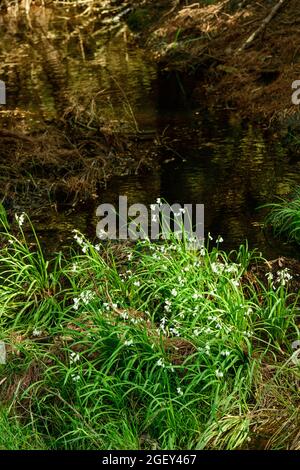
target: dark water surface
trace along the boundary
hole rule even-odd
[[[250,247],[256,247],[267,256],[274,256],[282,251],[282,247],[261,229],[264,213],[256,208],[290,192],[300,181],[300,162],[289,154],[276,135],[267,134],[262,129],[241,123],[236,112],[217,108],[208,112],[204,102],[200,105],[193,102],[192,91],[195,84],[191,78],[184,80],[177,75],[162,74],[139,47],[134,43],[126,27],[120,27],[117,36],[105,37],[87,29],[78,30],[78,34],[66,35],[70,19],[62,18],[54,23],[51,11],[47,11],[40,21],[48,28],[49,44],[59,52],[62,61],[57,68],[57,78],[61,77],[61,83],[53,84],[45,72],[45,56],[38,47],[34,52],[31,43],[21,36],[18,40],[16,24],[12,20],[8,26],[6,17],[1,18],[0,47],[0,76],[7,84],[7,105],[0,108],[0,126],[10,128],[22,125],[25,130],[38,128],[41,122],[58,118],[61,112],[60,103],[66,95],[82,106],[87,93],[95,98],[89,102],[93,112],[106,120],[108,125],[115,123],[123,127],[124,132],[146,131],[159,142],[156,159],[162,162],[146,174],[129,174],[111,179],[106,188],[99,192],[93,204],[74,208],[63,204],[56,210],[41,214],[37,222],[38,231],[50,247],[56,244],[68,244],[72,228],[78,228],[91,235],[95,233],[95,211],[98,204],[105,202],[116,203],[119,195],[127,195],[130,203],[136,202],[150,204],[159,196],[171,203],[205,203],[205,229],[215,236],[221,234],[225,241],[223,247],[234,248],[248,238]],[[149,145],[145,139],[145,153]],[[289,253],[294,254],[291,247]],[[56,35],[52,42],[54,31]]]

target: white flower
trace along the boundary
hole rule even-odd
[[[74,310],[78,310],[79,307],[81,302],[85,305],[87,305],[94,297],[95,296],[93,292],[89,290],[85,291],[84,291],[79,294],[79,297],[73,299],[74,305]]]
[[[231,264],[224,270],[228,273],[232,273],[237,274],[239,270],[239,265],[233,263]]]
[[[179,396],[183,396],[183,392],[181,388],[182,387],[177,387],[177,393]]]
[[[222,263],[218,262],[214,262],[210,264],[212,265],[211,266],[212,272],[219,275],[220,274],[222,274],[225,268],[225,265]]]
[[[133,344],[133,340],[127,340],[124,342],[125,346],[131,346]]]
[[[293,276],[289,273],[289,269],[287,268],[284,269],[280,271],[277,271],[277,277],[276,282],[281,285],[284,286],[291,280],[293,279]]]
[[[193,293],[195,294],[192,294],[192,298],[196,300],[200,298],[201,296],[201,295],[197,293]]]
[[[170,333],[171,333],[175,336],[180,336],[180,333],[178,329],[174,327],[171,327],[170,329]]]
[[[222,378],[224,376],[223,372],[218,369],[217,369],[215,373],[218,378]]]
[[[20,215],[19,217],[16,213],[15,215],[15,218],[20,228],[24,223],[25,219],[25,214],[24,212],[20,214]]]
[[[268,281],[272,281],[273,279],[273,275],[270,271],[269,273],[266,273],[265,276],[266,276]]]
[[[223,243],[224,239],[219,235],[216,241],[218,243]]]
[[[34,329],[32,333],[32,334],[34,337],[38,337],[42,335],[42,331],[40,330]]]
[[[71,352],[70,355],[70,364],[72,364],[77,362],[81,359],[80,358],[79,354],[75,352]]]
[[[163,359],[161,358],[157,361],[156,365],[160,367],[165,368],[165,363]]]
[[[213,239],[213,238],[210,233],[208,233],[208,237],[211,242]]]
[[[80,380],[80,376],[79,375],[71,374],[72,379],[75,383],[76,382]]]
[[[249,316],[253,313],[253,309],[252,308],[248,308],[246,312],[246,315]]]
[[[176,289],[174,289],[176,288],[172,289],[171,294],[172,295],[175,297],[176,297],[178,293]]]
[[[75,263],[73,263],[72,266],[71,271],[73,272],[77,272],[78,265]]]
[[[221,351],[221,355],[225,357],[228,357],[230,355],[230,351],[226,350],[222,350],[224,351]]]
[[[136,280],[138,281],[134,281],[133,285],[134,283],[134,286],[139,287],[141,285],[140,281]]]

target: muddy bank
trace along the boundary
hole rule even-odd
[[[279,10],[274,10],[279,0],[269,0],[264,2],[248,1],[223,0],[213,2],[203,1],[171,2],[165,1],[159,2],[163,10],[161,15],[148,27],[152,34],[142,32],[142,37],[162,70],[180,72],[184,75],[194,75],[198,81],[193,93],[195,101],[201,100],[204,91],[210,106],[222,106],[243,117],[269,125],[278,122],[298,127],[298,107],[292,104],[292,82],[300,77],[299,29],[298,0],[285,1]],[[135,19],[142,8],[148,8],[150,21],[154,2],[143,2],[144,6],[136,10]],[[246,42],[256,30],[260,30],[250,42]],[[273,16],[263,28],[263,22],[268,16]]]

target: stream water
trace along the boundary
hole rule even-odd
[[[100,203],[109,202],[116,204],[119,195],[127,195],[130,203],[137,202],[151,204],[160,196],[170,203],[205,203],[205,231],[224,238],[224,248],[235,248],[247,238],[251,247],[256,247],[267,256],[276,256],[283,247],[260,228],[265,212],[257,210],[259,206],[291,191],[295,185],[300,184],[300,163],[281,145],[278,137],[259,128],[241,122],[235,112],[218,108],[208,111],[204,104],[194,103],[192,91],[195,83],[191,77],[185,80],[178,75],[165,74],[158,70],[143,51],[133,41],[125,28],[111,38],[90,34],[88,30],[60,40],[58,32],[54,43],[61,52],[66,80],[60,87],[67,87],[69,95],[79,98],[87,91],[95,96],[93,106],[110,122],[122,123],[126,132],[137,127],[160,141],[156,158],[159,163],[150,171],[137,174],[131,171],[121,176],[111,178],[106,187],[100,191],[93,203],[72,208],[67,204],[60,204],[58,208],[39,214],[36,223],[39,234],[49,246],[68,245],[73,227],[94,236],[96,223],[95,210]],[[43,56],[32,55],[32,45],[23,38],[18,39],[15,23],[8,24],[3,16],[0,22],[2,26],[0,54],[0,78],[7,83],[7,104],[1,107],[0,124],[3,128],[12,129],[17,125],[25,130],[39,128],[43,120],[52,120],[60,116],[59,101],[63,90],[54,90],[42,66]],[[60,18],[60,31],[65,31],[69,20]],[[51,12],[44,17],[44,26],[51,24]],[[146,152],[150,144],[145,139],[144,146]],[[15,47],[10,42],[14,35]],[[30,206],[25,209],[30,214]],[[291,255],[294,248],[289,248]]]

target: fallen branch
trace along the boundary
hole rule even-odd
[[[268,24],[272,20],[279,10],[288,0],[279,0],[279,1],[273,8],[269,14],[263,21],[257,30],[252,33],[245,42],[236,52],[240,52],[247,48],[265,28]]]

